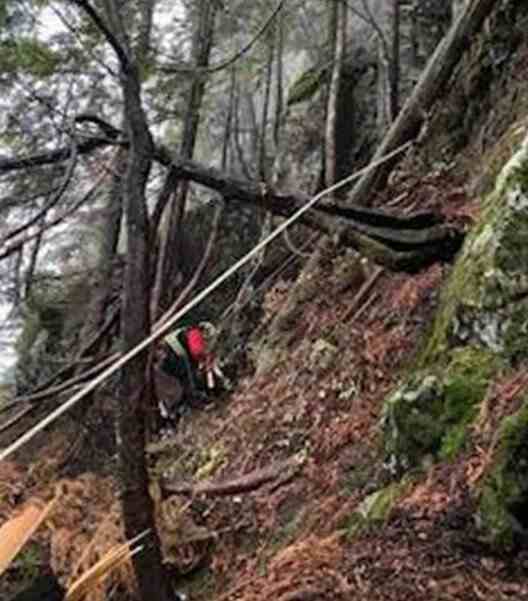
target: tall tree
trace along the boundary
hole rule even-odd
[[[141,71],[147,65],[151,31],[153,3],[148,0],[138,0],[136,19],[137,43],[130,44],[130,22],[127,30],[125,5],[117,0],[103,0],[106,21],[84,0],[72,0],[83,9],[103,34],[114,50],[119,62],[119,75],[124,105],[124,117],[128,142],[127,165],[123,183],[123,189],[126,223],[127,247],[121,318],[122,350],[126,353],[147,337],[150,331],[149,297],[150,285],[149,261],[150,254],[148,213],[145,194],[152,163],[154,146],[142,102],[141,83]],[[169,579],[162,562],[160,546],[155,527],[153,501],[149,493],[145,452],[147,415],[151,396],[146,376],[147,354],[142,352],[126,364],[121,372],[120,403],[117,419],[123,514],[126,537],[130,538],[145,530],[151,530],[154,543],[133,557],[141,598],[167,600],[171,597]]]
[[[189,188],[189,182],[177,178],[174,170],[170,168],[165,177],[164,191],[170,199],[160,235],[159,245],[160,249],[157,263],[152,308],[153,313],[156,317],[160,310],[160,301],[170,299],[174,293],[174,288],[169,282],[179,282],[178,274],[181,270],[183,248],[181,226],[186,207]],[[207,78],[206,72],[209,62],[213,41],[217,4],[208,0],[200,0],[198,4],[195,28],[192,43],[191,55],[196,70],[192,77],[191,84],[187,92],[187,97],[180,148],[180,157],[187,159],[193,158],[197,137]]]
[[[336,1],[329,5],[330,16],[329,23],[329,36],[333,50],[332,73],[328,95],[327,106],[325,141],[325,180],[326,186],[332,185],[336,180],[338,171],[337,166],[338,161],[337,150],[337,128],[340,94],[347,39],[347,31],[348,13],[346,1]]]

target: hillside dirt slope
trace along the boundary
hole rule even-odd
[[[317,599],[424,600],[528,598],[528,551],[519,550],[514,556],[497,556],[480,540],[473,519],[475,500],[472,495],[493,455],[495,425],[499,419],[515,410],[528,382],[523,366],[488,391],[489,411],[480,415],[466,449],[453,462],[426,466],[363,521],[356,516],[369,494],[388,486],[393,476],[380,451],[379,419],[382,402],[418,352],[437,304],[439,291],[450,266],[435,265],[413,277],[387,273],[373,267],[362,286],[342,290],[340,258],[333,260],[319,284],[321,293],[303,306],[287,361],[259,379],[248,377],[232,396],[211,409],[184,417],[173,437],[149,447],[155,482],[216,484],[244,476],[247,488],[259,483],[260,470],[271,470],[273,478],[247,493],[243,484],[229,494],[170,495],[155,485],[166,556],[178,576],[179,586],[195,599],[277,599],[285,601]],[[28,577],[49,560],[65,581],[97,558],[122,535],[111,457],[107,457],[103,475],[100,465],[79,476],[62,480],[60,509],[12,571],[10,578]],[[68,430],[54,433],[37,458],[24,467],[12,462],[1,465],[0,489],[2,522],[23,501],[35,495],[45,498],[64,469],[52,461],[60,448],[68,445]],[[417,205],[443,209],[462,224],[469,224],[479,210],[455,174],[440,173],[412,183],[404,178],[405,202],[397,208],[403,211]],[[280,286],[269,292],[265,308],[271,316],[285,299],[284,289]],[[121,582],[118,591],[133,586],[131,570],[124,568],[107,586]],[[95,598],[105,599],[103,586]]]
[[[398,479],[382,453],[380,423],[382,402],[413,364],[426,339],[450,265],[436,265],[413,276],[387,273],[369,265],[365,280],[344,281],[348,255],[329,256],[314,292],[300,307],[282,363],[260,377],[248,376],[231,395],[210,408],[184,417],[172,437],[148,447],[165,556],[174,571],[177,586],[193,599],[305,601],[328,599],[383,601],[423,600],[462,601],[528,599],[528,546],[520,544],[509,554],[497,553],[481,536],[475,516],[479,485],[493,461],[499,421],[516,411],[528,389],[527,365],[521,363],[492,382],[463,450],[449,462],[426,461],[403,480]],[[122,537],[113,446],[103,436],[112,428],[108,398],[99,401],[84,425],[84,449],[71,444],[78,432],[70,421],[44,436],[31,452],[0,465],[0,523],[31,497],[48,498],[59,481],[59,508],[1,582],[0,598],[51,564],[65,583],[93,562]],[[499,141],[512,124],[528,115],[528,93],[525,82],[528,48],[524,40],[507,66],[496,72],[493,90],[463,72],[430,124],[430,134],[420,148],[413,150],[375,203],[402,211],[430,208],[442,212],[462,227],[470,227],[479,214],[479,196],[490,190],[490,175],[509,153]],[[130,566],[125,566],[94,593],[90,600],[125,599],[134,586]],[[287,298],[288,285],[278,284],[266,294],[265,319],[275,315]],[[469,125],[457,123],[457,111],[481,89],[481,108]],[[471,69],[478,56],[469,57],[464,68]],[[459,136],[455,142],[450,129],[460,125]],[[166,488],[179,488],[183,494],[170,494]]]

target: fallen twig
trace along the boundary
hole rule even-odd
[[[0,433],[4,432],[14,425],[20,420],[34,408],[32,405],[28,405],[16,413],[13,417],[9,419],[4,423],[0,425]]]
[[[350,316],[359,306],[363,299],[368,293],[384,271],[384,269],[378,266],[374,271],[374,272],[369,279],[365,282],[363,284],[353,299],[351,305],[347,309],[341,319],[344,324]]]

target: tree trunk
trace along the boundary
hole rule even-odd
[[[390,117],[391,123],[395,120],[398,114],[400,101],[399,98],[400,94],[399,90],[400,86],[400,0],[392,0],[392,52],[390,67]]]
[[[333,40],[334,51],[332,75],[328,94],[325,139],[325,185],[328,187],[335,183],[337,176],[337,166],[342,157],[337,157],[337,128],[343,60],[345,53],[347,26],[347,7],[346,2],[339,0],[328,7],[331,12],[329,37]]]
[[[150,330],[149,307],[149,250],[147,209],[145,199],[145,190],[151,165],[152,143],[141,104],[138,67],[130,64],[128,71],[124,76],[123,88],[130,141],[128,165],[124,186],[127,228],[127,248],[121,320],[123,347],[125,353],[134,347],[148,335]],[[148,492],[148,476],[144,451],[146,439],[146,422],[151,394],[146,377],[147,353],[140,353],[122,368],[120,396],[121,402],[118,418],[118,438],[121,478],[123,487],[122,500],[126,537],[131,538],[148,528],[155,534],[153,502]],[[154,544],[133,557],[141,598],[168,601],[170,597],[169,582],[162,564],[159,542],[154,534]]]
[[[447,82],[466,47],[471,41],[472,37],[480,28],[484,20],[492,10],[496,0],[477,0],[468,6],[435,51],[413,92],[377,150],[373,160],[377,160],[402,144],[417,136],[429,110],[438,98],[441,89]],[[392,161],[388,161],[364,175],[355,187],[348,201],[351,205],[367,205],[375,192],[384,186],[390,173],[400,158],[395,157]]]
[[[152,2],[145,0],[139,7],[138,40],[134,49],[130,47],[123,19],[122,5],[115,0],[103,0],[111,30],[99,26],[116,52],[120,63],[120,78],[124,103],[124,117],[129,141],[126,172],[123,184],[123,196],[126,220],[127,247],[121,318],[122,351],[126,353],[147,337],[150,331],[149,300],[150,281],[149,272],[149,225],[145,195],[153,154],[153,144],[141,100],[140,67],[147,59],[152,21]],[[171,594],[169,576],[164,568],[154,520],[154,505],[149,493],[145,450],[147,417],[152,396],[146,372],[147,354],[143,351],[123,366],[121,374],[120,403],[117,419],[117,439],[122,490],[122,501],[125,536],[129,539],[148,529],[153,542],[132,558],[141,598],[145,600],[169,601]],[[94,10],[82,3],[86,11]]]
[[[174,173],[170,170],[166,177],[172,188],[169,193],[171,198],[168,208],[168,214],[163,222],[160,238],[160,251],[157,263],[152,306],[153,316],[157,317],[159,312],[159,305],[165,305],[174,294],[176,286],[169,286],[168,282],[177,282],[182,250],[180,231],[182,221],[185,211],[189,185],[187,180],[178,180]],[[180,153],[183,159],[191,159],[194,153],[200,118],[200,113],[205,90],[206,76],[199,71],[208,66],[212,47],[215,19],[217,9],[216,5],[208,0],[201,0],[198,21],[193,41],[193,47],[192,52],[197,69],[196,74],[190,88],[187,103]]]

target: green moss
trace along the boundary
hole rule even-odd
[[[8,73],[23,72],[40,77],[47,77],[53,74],[60,60],[60,56],[56,53],[41,43],[34,39],[20,37],[15,41],[11,40],[7,40],[0,43],[0,69]]]
[[[489,252],[490,241],[493,235],[493,230],[489,223],[495,210],[494,206],[489,206],[485,209],[481,222],[468,234],[461,253],[456,262],[441,295],[440,306],[431,331],[428,335],[426,345],[417,362],[419,368],[423,368],[441,359],[450,348],[450,337],[457,314],[461,305],[477,308],[480,304],[480,293],[482,276],[486,272],[488,263],[487,248]]]
[[[410,483],[408,479],[405,479],[400,482],[394,483],[375,492],[369,495],[363,500],[346,525],[346,530],[350,536],[355,536],[361,532],[386,523],[395,504],[409,488]]]
[[[513,129],[508,139],[501,141],[497,151],[501,161],[505,160],[505,147],[510,154],[515,146],[519,148],[500,172],[496,179],[493,192],[483,201],[482,212],[478,223],[468,235],[442,294],[440,308],[427,341],[418,361],[418,367],[423,369],[441,359],[453,346],[463,344],[477,344],[499,353],[506,351],[510,358],[516,357],[523,348],[524,331],[528,326],[528,313],[523,305],[519,310],[519,299],[524,297],[528,291],[528,188],[528,137],[523,141],[519,149],[520,131],[525,135],[526,127]]]
[[[288,92],[287,105],[291,106],[297,103],[305,101],[312,97],[315,94],[322,84],[327,73],[326,69],[316,68],[314,67],[301,74],[298,78],[291,86]]]
[[[396,461],[397,465],[405,469],[418,463],[420,458],[427,452],[436,447],[442,435],[441,417],[442,413],[442,403],[441,384],[435,375],[423,373],[418,373],[386,400],[384,406],[382,416],[382,424],[384,435],[384,448],[387,456]]]
[[[504,355],[510,362],[515,363],[519,361],[528,359],[528,346],[526,343],[526,337],[528,333],[528,302],[524,301],[516,304],[513,308],[509,317],[510,323],[504,337],[505,345]]]
[[[460,423],[449,428],[443,437],[441,447],[438,454],[439,458],[445,460],[451,460],[464,448],[467,438],[467,423]]]
[[[526,513],[528,508],[528,401],[525,401],[523,407],[515,414],[504,419],[499,434],[501,440],[494,467],[484,483],[479,506],[479,512],[486,539],[495,547],[506,550],[511,549],[515,542],[517,536],[527,525]]]
[[[474,347],[469,346],[462,348],[454,349],[451,353],[449,365],[446,370],[445,389],[445,408],[450,420],[459,421],[467,415],[469,405],[473,405],[483,398],[491,377],[497,370],[501,363],[498,357],[491,352]]]
[[[486,392],[489,382],[502,363],[493,353],[474,347],[464,347],[453,350],[449,356],[449,362],[445,368],[440,365],[417,373],[385,402],[382,419],[385,452],[401,467],[406,468],[418,465],[427,454],[437,455],[443,458],[452,458],[462,447],[465,440],[466,429],[473,419]]]
[[[19,579],[25,581],[30,582],[36,578],[40,573],[43,560],[42,556],[42,552],[39,546],[33,543],[28,543],[18,555],[16,559],[16,566],[19,573]]]
[[[475,185],[475,193],[480,196],[486,196],[492,192],[497,178],[504,166],[522,142],[523,139],[526,134],[526,122],[513,124],[494,146],[492,146],[486,155],[482,157],[481,166],[481,174]]]

